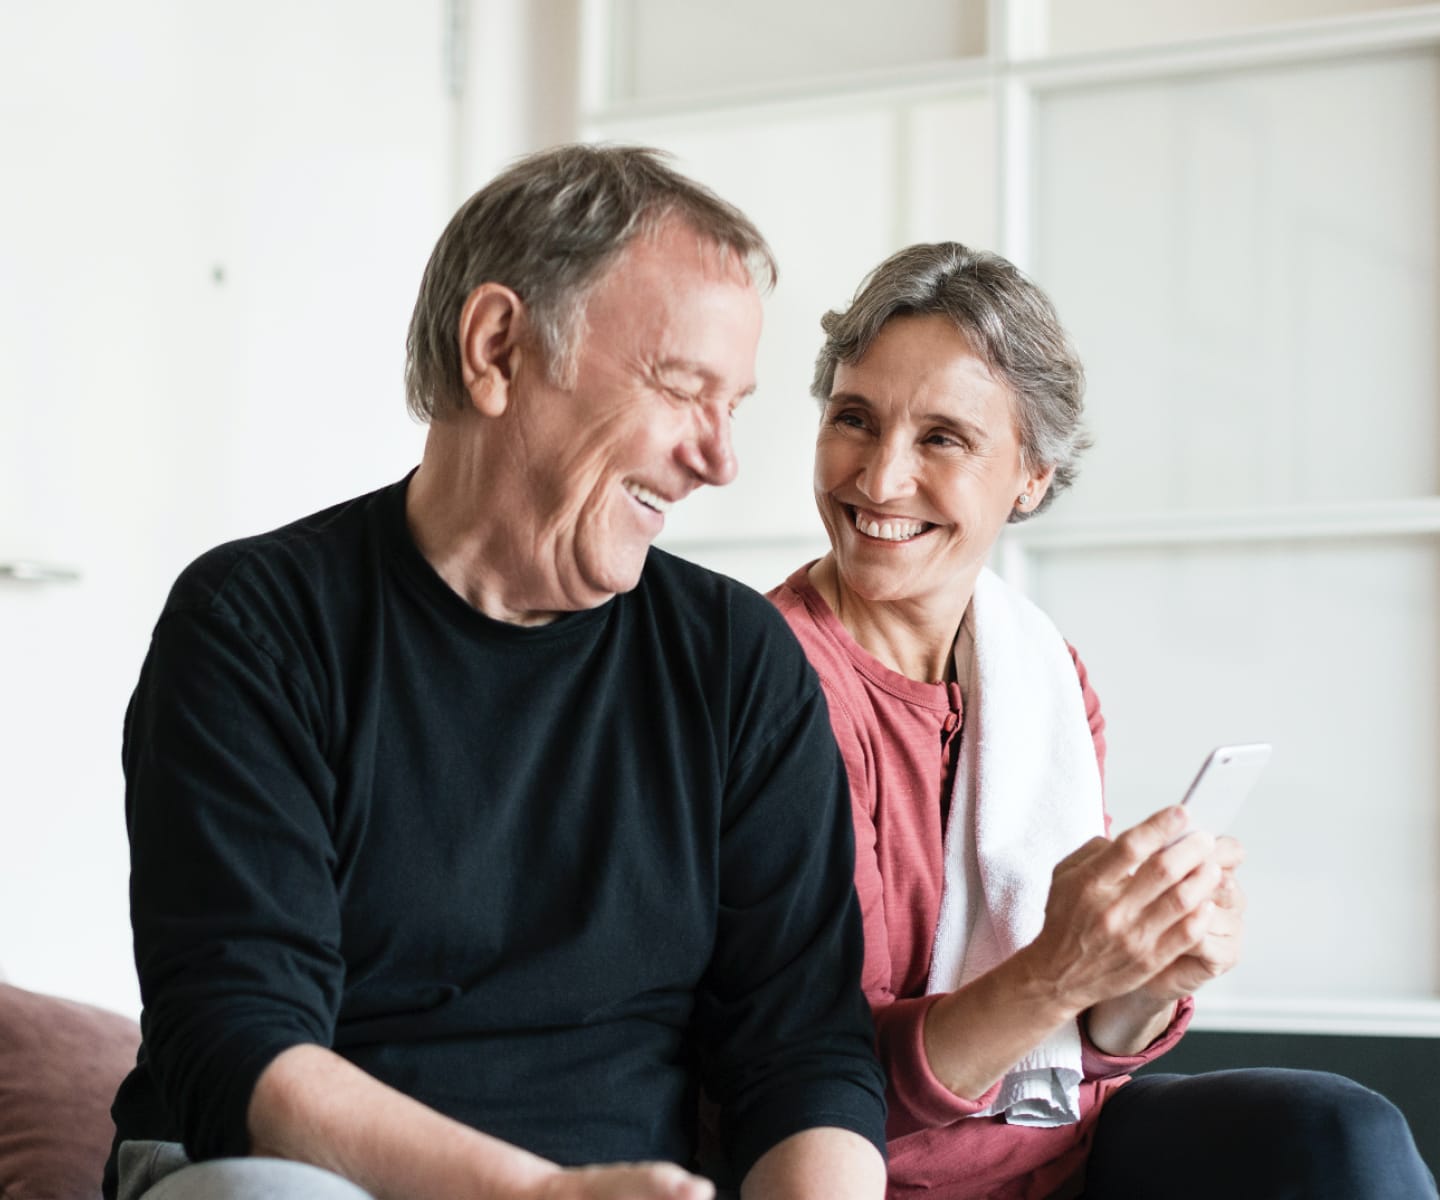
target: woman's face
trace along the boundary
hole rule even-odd
[[[1023,466],[1011,391],[972,349],[969,339],[942,315],[892,317],[857,364],[837,366],[829,401],[825,404],[817,440],[814,483],[818,508],[828,531],[842,586],[865,600],[950,607],[967,602],[975,578],[1020,495],[1028,491],[1032,511],[1048,485],[1051,472],[1031,473]]]

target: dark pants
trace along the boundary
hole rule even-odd
[[[1421,1160],[1403,1115],[1385,1098],[1348,1079],[1329,1073],[1251,1068],[1192,1076],[1156,1075],[1138,1077],[1111,1095],[1102,1110],[1086,1174],[1085,1200],[1403,1200],[1433,1200],[1437,1195],[1433,1178]]]

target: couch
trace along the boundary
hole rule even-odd
[[[96,1200],[100,1193],[100,1180],[114,1132],[109,1109],[118,1084],[133,1065],[141,1034],[138,1025],[127,1017],[92,1006],[28,991],[0,981],[0,1200]]]

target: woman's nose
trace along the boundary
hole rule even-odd
[[[912,457],[908,447],[882,442],[876,445],[863,463],[856,482],[859,489],[867,498],[878,503],[911,495],[914,490],[914,473]]]

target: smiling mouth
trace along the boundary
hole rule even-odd
[[[895,517],[882,519],[872,515],[867,515],[855,506],[843,505],[856,530],[868,538],[891,542],[909,542],[935,528],[933,524],[910,518]]]
[[[642,485],[632,482],[627,482],[623,485],[627,493],[645,507],[663,516],[668,513],[673,503]]]

